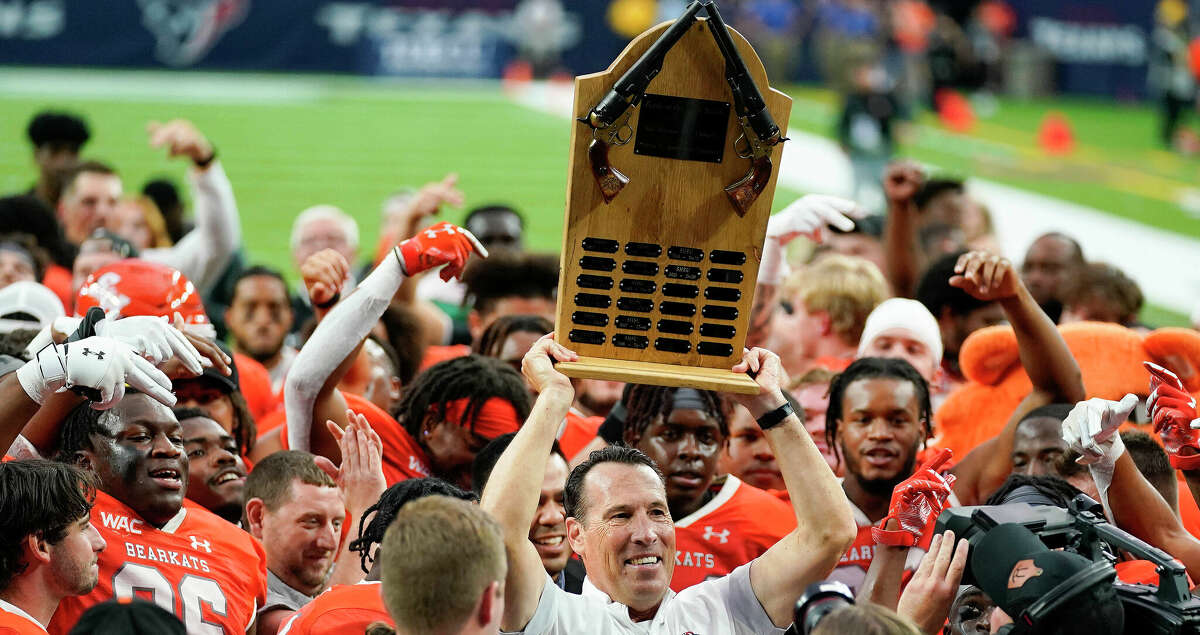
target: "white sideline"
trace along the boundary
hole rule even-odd
[[[1185,315],[1190,314],[1200,295],[1200,241],[1104,213],[1100,210],[979,178],[970,178],[967,185],[970,192],[988,205],[1002,247],[1006,255],[1019,262],[1035,237],[1050,231],[1059,231],[1077,238],[1085,247],[1085,256],[1090,260],[1109,262],[1119,267],[1138,283],[1149,302]],[[848,159],[832,139],[791,128],[780,168],[779,183],[787,188],[803,192],[849,196],[852,190],[852,174]],[[571,117],[572,98],[570,85],[551,85],[534,82],[519,91],[505,91],[517,102],[533,109],[564,117]]]

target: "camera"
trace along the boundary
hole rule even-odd
[[[1073,559],[1074,568],[1064,568],[1061,580],[1049,574],[1028,588],[1037,596],[1026,598],[1018,615],[1010,614],[1015,624],[1004,629],[1011,633],[1057,633],[1065,618],[1055,611],[1095,600],[1100,594],[1113,595],[1123,609],[1125,634],[1200,634],[1200,600],[1191,596],[1185,567],[1169,555],[1105,521],[1101,506],[1085,495],[1078,495],[1067,509],[1051,506],[1034,506],[1024,503],[990,506],[959,507],[943,510],[935,525],[938,533],[950,530],[970,543],[971,554],[961,584],[974,584],[991,594],[1021,592],[1012,582],[1021,566],[1039,576],[1049,568],[1023,554],[1027,551],[1047,561]],[[1122,552],[1153,564],[1159,577],[1159,586],[1118,582],[1113,566]],[[1026,529],[1041,543],[1031,550],[1006,536],[1020,534],[1027,535]],[[991,598],[1003,606],[1001,598]]]
[[[785,635],[805,635],[810,633],[825,616],[835,610],[844,606],[851,605],[855,602],[853,592],[846,584],[836,581],[827,580],[810,584],[795,605],[794,610],[794,623],[786,630]]]

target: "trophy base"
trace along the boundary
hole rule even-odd
[[[580,356],[576,362],[559,362],[554,367],[569,377],[620,381],[631,383],[690,388],[744,394],[758,394],[760,386],[748,375],[721,369],[689,367],[651,362],[641,362]]]

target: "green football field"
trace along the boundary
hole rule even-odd
[[[94,134],[85,154],[115,164],[131,190],[155,175],[183,178],[185,165],[146,145],[145,123],[179,117],[192,119],[215,143],[235,189],[251,259],[290,271],[288,235],[292,218],[305,207],[321,203],[336,204],[360,220],[363,246],[375,245],[381,201],[394,190],[458,173],[468,206],[503,201],[523,209],[529,220],[529,241],[534,248],[556,250],[560,241],[570,121],[529,109],[506,98],[497,83],[396,82],[336,77],[142,73],[80,70],[0,69],[0,191],[24,190],[33,180],[35,171],[23,129],[32,114],[45,107],[73,110],[89,118]],[[1183,213],[1179,202],[1200,197],[1194,186],[1198,162],[1163,151],[1155,144],[1156,114],[1150,106],[1078,99],[1023,101],[1000,99],[990,117],[981,116],[969,136],[946,132],[929,113],[918,116],[903,153],[929,163],[1082,204],[1182,234],[1200,237],[1200,217]],[[783,87],[795,99],[791,126],[828,135],[837,114],[836,96],[816,87]],[[1037,129],[1048,111],[1062,111],[1072,123],[1078,148],[1066,158],[1047,157],[1036,146]],[[1179,322],[1180,316],[1151,311],[1156,323]],[[797,194],[780,187],[775,207],[788,203]],[[464,210],[447,210],[449,220],[460,220]]]

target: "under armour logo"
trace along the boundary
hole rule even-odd
[[[208,539],[202,540],[199,539],[195,536],[189,536],[191,543],[192,548],[197,550],[203,548],[207,553],[212,553],[210,543]]]
[[[105,353],[102,351],[94,351],[90,349],[85,347],[80,355],[87,356],[95,356],[101,362],[104,358]]]
[[[711,541],[715,538],[719,538],[722,545],[728,543],[728,536],[730,532],[730,529],[725,529],[719,532],[714,531],[711,526],[706,526],[703,536],[705,540]]]

